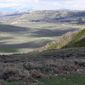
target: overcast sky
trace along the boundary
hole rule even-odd
[[[59,9],[63,9],[78,10],[85,10],[85,0],[0,0],[0,12],[3,11],[7,12],[8,11],[18,11],[31,10],[31,9],[34,10],[46,10]]]

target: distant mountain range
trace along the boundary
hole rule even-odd
[[[4,16],[0,18],[4,18],[1,20],[3,21],[3,19],[7,18],[5,17],[9,17],[9,21],[10,21],[10,17],[12,22],[10,23],[15,24],[17,23],[18,24],[22,23],[20,24],[25,24],[29,22],[36,22],[34,23],[41,22],[56,23],[64,23],[79,24],[84,24],[85,22],[85,11],[69,11],[65,10],[59,11],[47,10],[45,10],[41,11],[36,11],[26,12],[20,13],[22,12],[9,13],[1,14],[1,16]],[[12,18],[13,16],[13,20]],[[15,18],[17,19],[14,19]]]
[[[4,20],[4,22],[9,20],[17,18],[23,15],[25,13],[23,12],[0,12],[0,22],[3,22]]]

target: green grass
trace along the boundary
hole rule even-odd
[[[7,85],[28,85],[26,82],[20,81],[8,82],[9,81],[5,82],[6,84]]]
[[[68,76],[64,77],[66,76],[55,77],[48,79],[42,79],[40,80],[40,84],[38,85],[85,85],[85,75],[70,75],[72,76]]]
[[[75,35],[73,39],[66,47],[85,47],[85,29],[83,30],[82,30],[76,35]],[[84,37],[84,38],[83,39],[83,37]]]
[[[0,52],[9,52],[7,53],[14,52],[18,52],[18,50],[14,48],[0,48]]]
[[[35,85],[85,85],[85,75],[81,74],[77,75],[76,73],[75,75],[65,76],[51,77],[49,79],[47,78],[39,79],[39,81],[38,79],[39,83]],[[14,81],[10,82],[6,81],[6,83],[5,81],[6,85],[32,85],[27,83],[29,83],[30,82],[26,83],[22,81],[16,81],[12,82]],[[34,85],[36,84],[31,84]]]
[[[81,40],[74,43],[71,47],[85,47],[85,38],[83,39],[81,39]]]
[[[79,39],[80,41],[80,38],[85,36],[85,29],[83,30],[81,30],[78,34],[74,36],[73,41],[73,43],[78,41]]]
[[[73,34],[69,36],[68,35],[64,36],[66,35],[61,36],[61,39],[60,37],[59,42],[57,41],[53,43],[52,42],[48,44],[47,50],[50,49],[56,49],[65,48],[78,47],[85,47],[85,29],[81,30],[81,31],[77,33],[73,33]],[[69,37],[70,37],[70,38],[69,39]]]
[[[77,40],[83,36],[85,36],[85,29],[81,31],[76,35],[75,39]]]

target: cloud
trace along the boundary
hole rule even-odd
[[[77,10],[85,10],[85,6],[84,6],[85,4],[85,0],[39,0],[39,2],[38,6],[34,6],[34,9],[64,9]]]
[[[0,0],[0,9],[4,9],[8,8],[8,12],[10,8],[11,9],[15,9],[15,11],[17,10],[21,10],[24,9],[22,10],[31,9],[33,8],[31,7],[39,2],[39,0]],[[7,10],[6,9],[6,11],[7,11]]]
[[[29,2],[27,3],[34,2],[38,2],[40,0],[4,0],[6,1],[0,0],[0,2],[7,2],[11,3],[9,2],[17,3],[21,3],[24,2],[22,3],[26,2],[24,3]]]
[[[2,7],[6,8],[4,7],[12,7],[22,5],[21,7],[24,5],[28,4],[29,6],[29,4],[38,3],[40,1],[38,0],[4,0],[6,1],[0,0],[0,9]]]
[[[73,10],[85,10],[85,5],[84,7],[85,3],[85,0],[68,0],[65,2],[62,3],[65,4],[65,8],[67,8]]]
[[[79,10],[85,10],[85,5],[84,7],[85,3],[85,0],[0,0],[0,9],[6,8],[11,9],[19,10],[23,9],[24,10],[31,9],[38,10],[53,9],[64,9]]]

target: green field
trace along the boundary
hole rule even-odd
[[[7,82],[5,83],[8,85],[85,85],[85,75],[81,74],[82,75],[77,75],[65,76],[51,77],[48,79],[49,78],[40,79],[39,78],[38,83],[34,84],[29,84],[21,81]]]
[[[0,52],[6,52],[4,53],[14,52],[18,52],[18,49],[12,48],[0,48]]]
[[[74,75],[70,76],[64,76],[58,77],[47,79],[43,79],[41,80],[41,84],[39,85],[85,85],[85,75]]]

